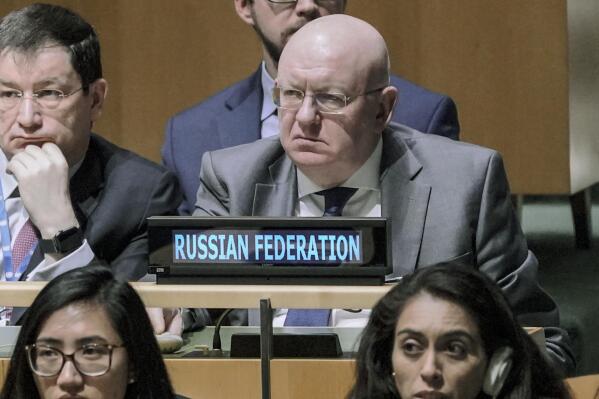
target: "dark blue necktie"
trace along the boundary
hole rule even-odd
[[[314,193],[316,194],[324,196],[325,202],[324,211],[323,216],[341,216],[344,207],[350,198],[357,190],[356,188],[340,187],[336,187],[321,191]]]
[[[328,326],[331,312],[331,309],[289,309],[284,324],[286,326]],[[332,188],[314,193],[325,197],[325,207],[323,216],[341,216],[344,207],[350,198],[357,190],[357,188],[339,187]]]

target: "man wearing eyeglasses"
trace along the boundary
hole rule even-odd
[[[548,352],[557,363],[572,371],[573,358],[561,330],[556,304],[539,286],[536,279],[537,261],[530,251],[512,208],[507,180],[500,155],[495,151],[433,135],[424,134],[408,127],[390,122],[398,90],[389,84],[389,61],[385,41],[374,28],[361,20],[343,15],[330,15],[308,23],[291,38],[281,56],[273,98],[278,107],[281,131],[280,137],[269,138],[236,147],[206,153],[203,157],[195,215],[238,216],[320,216],[334,213],[339,216],[386,217],[391,220],[393,272],[389,277],[396,278],[428,265],[450,260],[472,265],[484,272],[501,286],[523,325],[546,327]],[[324,326],[365,325],[369,312],[354,313],[336,309],[330,312]],[[296,316],[298,311],[277,310],[274,320],[275,325],[298,325],[289,321],[290,315]],[[301,310],[303,325],[323,325],[321,317]]]
[[[296,31],[308,22],[325,15],[344,13],[347,0],[234,0],[235,9],[240,18],[255,30],[262,44],[263,62],[255,73],[197,105],[171,118],[167,124],[162,153],[163,163],[176,174],[183,190],[184,198],[180,210],[184,215],[193,212],[199,181],[200,159],[203,152],[250,142],[279,133],[279,121],[271,95],[277,73],[279,58],[283,47]],[[451,98],[427,90],[397,76],[391,76],[391,84],[399,90],[399,97],[393,117],[394,121],[427,133],[433,133],[457,139],[459,132],[459,126],[456,107]]]
[[[87,264],[95,257],[109,264],[116,274],[135,281],[147,273],[147,241],[146,216],[174,214],[181,197],[174,176],[161,167],[119,148],[89,131],[100,116],[107,91],[107,83],[102,77],[99,42],[93,28],[77,15],[61,7],[36,4],[8,14],[0,22],[0,218],[2,280],[49,280],[73,268]],[[8,319],[9,309],[0,315],[0,319]]]

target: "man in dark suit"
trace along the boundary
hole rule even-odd
[[[292,34],[308,22],[324,15],[345,12],[346,0],[317,1],[313,0],[286,1],[260,0],[234,0],[237,13],[244,22],[253,27],[261,40],[264,62],[252,75],[204,101],[172,117],[167,124],[162,154],[163,163],[176,174],[184,192],[184,201],[179,210],[184,214],[192,213],[199,182],[200,159],[204,152],[251,142],[263,137],[278,134],[278,120],[271,97],[273,81],[277,74],[278,61],[283,47]],[[454,102],[449,97],[429,91],[398,76],[391,76],[391,83],[400,93],[392,119],[421,131],[458,139],[459,127],[457,112]]]
[[[146,274],[148,249],[146,217],[150,216],[175,214],[181,198],[174,176],[160,166],[116,146],[89,131],[101,113],[108,85],[102,77],[99,42],[91,25],[69,10],[56,6],[38,4],[10,13],[0,21],[0,170],[2,196],[0,214],[2,244],[2,280],[48,280],[71,269],[85,265],[95,258],[108,264],[116,274],[135,281]]]
[[[362,21],[343,15],[331,15],[311,22],[297,32],[284,49],[274,92],[280,118],[281,135],[249,144],[207,153],[203,157],[195,215],[321,216],[328,211],[330,202],[348,193],[338,206],[344,216],[382,216],[392,219],[393,276],[401,276],[431,264],[449,260],[470,264],[486,273],[503,289],[520,321],[526,325],[546,327],[547,351],[564,370],[573,371],[573,358],[568,346],[566,335],[559,328],[559,317],[556,304],[537,284],[537,260],[529,250],[512,208],[507,180],[500,155],[492,150],[419,132],[406,126],[389,123],[398,90],[389,84],[388,56],[384,41],[374,28]],[[333,310],[330,323],[338,326],[346,321],[342,310]],[[274,317],[282,322],[286,315],[280,313]]]

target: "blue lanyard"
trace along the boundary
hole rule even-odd
[[[3,192],[2,184],[0,182],[0,232],[3,256],[4,276],[6,281],[17,281],[25,270],[35,249],[35,245],[31,248],[18,267],[15,274],[13,271],[11,244],[11,238],[9,226],[9,220],[7,212],[6,213],[5,199]]]

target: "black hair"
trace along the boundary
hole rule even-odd
[[[361,338],[356,365],[356,382],[347,397],[351,399],[400,399],[392,374],[393,370],[391,358],[394,344],[396,324],[406,304],[413,298],[422,293],[427,293],[434,297],[452,302],[465,310],[473,319],[478,327],[485,351],[488,359],[499,348],[507,346],[512,348],[512,368],[498,396],[502,399],[515,398],[522,399],[543,397],[554,398],[569,398],[567,391],[558,374],[543,356],[536,345],[516,320],[502,291],[486,276],[471,267],[452,263],[443,263],[420,269],[413,274],[405,277],[376,304]],[[489,397],[481,392],[479,398]]]
[[[25,53],[32,53],[48,45],[58,45],[64,47],[70,55],[71,64],[80,77],[84,92],[88,92],[89,85],[102,77],[102,70],[100,48],[98,37],[93,27],[80,16],[70,10],[60,6],[47,4],[36,3],[12,12],[3,17],[0,21],[0,53],[7,50]]]
[[[34,380],[33,374],[28,364],[25,346],[35,342],[44,323],[53,313],[73,303],[96,305],[104,309],[113,327],[120,337],[127,351],[129,360],[129,369],[134,371],[134,382],[127,385],[125,399],[151,398],[166,399],[175,397],[148,317],[143,303],[135,291],[127,282],[116,279],[107,267],[100,265],[93,265],[73,270],[62,275],[49,282],[40,292],[24,316],[23,324],[12,356],[9,369],[0,398],[21,399],[40,399]]]

